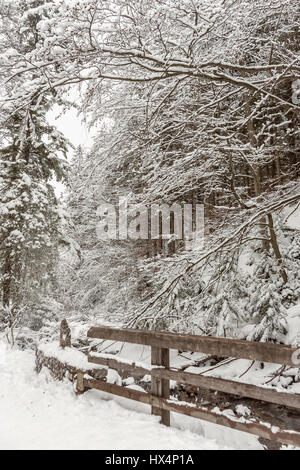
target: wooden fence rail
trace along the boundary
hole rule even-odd
[[[149,331],[130,329],[120,329],[101,327],[92,327],[88,332],[88,337],[128,342],[138,344],[153,346],[161,348],[176,349],[187,351],[201,352],[222,357],[234,357],[278,364],[283,364],[295,366],[292,357],[292,353],[297,353],[297,349],[289,346],[275,344],[223,338],[208,337],[196,335],[179,334],[166,332]]]
[[[93,363],[107,366],[112,369],[151,375],[151,393],[147,393],[93,379],[86,378],[79,374],[77,387],[79,391],[85,388],[93,388],[151,405],[153,414],[160,415],[162,424],[170,426],[170,412],[176,412],[195,417],[218,424],[257,435],[267,439],[300,447],[300,413],[299,414],[299,430],[284,430],[266,423],[262,423],[251,418],[232,416],[223,413],[219,410],[213,411],[197,404],[180,402],[170,398],[170,380],[174,380],[178,383],[190,384],[201,388],[258,400],[291,408],[300,412],[300,395],[286,392],[279,392],[273,389],[212,377],[179,371],[170,367],[169,349],[176,349],[201,352],[221,357],[241,358],[278,364],[295,366],[293,359],[299,350],[288,346],[222,338],[218,338],[162,332],[127,329],[118,329],[103,327],[92,327],[88,332],[88,337],[147,345],[151,346],[151,365],[131,363],[121,358],[107,354],[90,353],[88,360]]]

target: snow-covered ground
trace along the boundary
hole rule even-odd
[[[255,436],[175,413],[171,413],[171,427],[167,428],[159,424],[159,418],[151,415],[149,406],[120,397],[93,390],[77,397],[70,381],[56,382],[50,375],[48,370],[44,369],[39,375],[34,371],[35,359],[33,350],[11,350],[6,341],[0,339],[0,449],[167,449],[213,449],[263,449]],[[278,367],[274,364],[266,364],[263,370],[256,364],[251,367],[251,361],[239,359],[212,370],[209,375],[241,381],[261,386],[274,387],[281,391],[299,393],[300,382],[289,384],[289,377],[281,377],[266,385]],[[151,353],[150,348],[145,346],[107,341],[100,348],[102,352],[115,354],[124,360],[145,364],[150,363]],[[60,360],[84,369],[88,368],[86,356],[77,350],[58,350],[57,342],[38,345],[48,355],[59,355]],[[197,373],[203,372],[208,366],[193,367],[193,362],[203,358],[201,353],[185,353],[181,355],[171,350],[171,362],[173,367],[189,366],[186,371]],[[299,336],[300,318],[300,304],[289,309],[287,318],[288,330],[285,340],[286,344],[293,344]],[[109,370],[108,382],[118,383],[121,379],[115,371]],[[82,328],[81,322],[76,331],[76,323],[72,324],[72,337],[77,338]],[[142,389],[136,385],[128,385],[134,388]],[[151,377],[145,376],[145,381]]]
[[[5,343],[0,343],[0,449],[151,449],[212,449],[262,449],[256,437],[236,431],[177,414],[172,417],[172,427],[166,428],[158,423],[158,418],[149,414],[150,410],[148,406],[125,399],[109,396],[95,390],[91,390],[80,396],[76,396],[70,382],[56,382],[49,375],[48,371],[44,370],[38,375],[34,370],[34,353],[30,351],[10,350]]]

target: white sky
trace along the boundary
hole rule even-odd
[[[51,111],[48,112],[47,116],[50,124],[55,125],[66,137],[74,147],[81,145],[84,147],[91,147],[93,143],[93,137],[96,133],[95,128],[90,131],[83,121],[83,116],[78,116],[78,111],[74,108],[69,109],[64,113],[62,113],[62,107],[56,104],[54,104]],[[72,85],[66,92],[66,99],[74,103],[81,103],[82,95],[86,89],[86,84],[84,83],[79,85]],[[73,151],[71,150],[68,155],[72,158]]]
[[[62,114],[62,109],[59,105],[55,104],[51,110],[47,114],[47,118],[50,124],[56,126],[58,130],[64,134],[65,136],[75,148],[80,145],[86,148],[90,148],[93,143],[93,137],[97,130],[89,130],[83,121],[82,116],[78,116],[78,111],[73,107]],[[65,186],[54,179],[53,183],[57,197],[60,197],[65,190]],[[72,98],[76,100],[78,97],[78,93],[75,88],[72,92]],[[69,161],[72,157],[74,150],[71,148],[68,153]]]
[[[94,133],[88,130],[86,126],[82,121],[82,117],[77,115],[77,110],[73,108],[73,109],[68,110],[63,114],[61,116],[61,109],[58,105],[54,105],[52,110],[48,112],[47,116],[49,123],[56,126],[69,140],[76,148],[79,144],[85,147],[90,147],[93,142],[92,138]]]
[[[61,109],[58,105],[54,105],[52,110],[47,113],[47,117],[50,124],[56,126],[59,131],[63,133],[68,140],[76,147],[79,145],[86,147],[90,147],[92,143],[91,135],[86,126],[82,122],[81,118],[77,114],[77,109],[72,109],[68,110],[61,116]],[[55,191],[57,197],[60,198],[65,191],[66,190],[65,185],[59,182],[54,179],[53,184]],[[68,159],[71,160],[74,150],[70,149],[68,153]]]

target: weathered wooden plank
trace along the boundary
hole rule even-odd
[[[160,398],[161,394],[161,380],[152,376],[151,379],[151,391],[152,395],[159,396]],[[161,348],[153,347],[151,347],[151,364],[154,365],[161,365]],[[152,406],[151,412],[152,414],[161,416],[161,409],[156,407]]]
[[[292,355],[296,355],[299,349],[288,346],[270,343],[256,342],[224,338],[206,337],[198,335],[189,335],[165,332],[149,331],[130,329],[119,329],[103,327],[92,327],[88,332],[88,337],[98,338],[146,345],[158,347],[163,347],[171,349],[179,349],[187,351],[196,351],[223,357],[233,357],[287,365],[295,366]]]
[[[152,396],[147,393],[143,392],[117,385],[94,379],[88,379],[84,378],[84,386],[120,396],[126,398],[141,402],[145,404],[151,405],[150,396]]]
[[[165,398],[158,397],[142,392],[112,384],[107,383],[93,379],[84,379],[84,387],[93,388],[120,396],[147,404],[152,406],[161,408],[168,411],[176,412],[197,418],[217,424],[259,436],[271,440],[285,444],[289,444],[300,448],[300,433],[287,430],[282,430],[276,427],[272,427],[269,423],[264,424],[243,419],[243,421],[207,410],[198,406],[190,406],[182,403],[169,400]]]
[[[83,373],[82,371],[78,371],[77,374],[77,378],[76,389],[78,393],[83,393],[85,388],[84,386],[84,382]]]
[[[300,433],[292,431],[279,429],[278,427],[272,426],[268,423],[264,424],[256,422],[252,422],[248,420],[242,421],[220,414],[213,412],[197,406],[193,407],[165,400],[166,399],[159,399],[161,407],[170,411],[179,413],[214,423],[220,425],[241,431],[256,435],[263,438],[289,445],[293,445],[300,448]],[[153,398],[152,403],[156,404],[157,397]]]
[[[161,379],[161,397],[164,398],[169,399],[170,397],[170,383],[169,378],[165,377],[164,375]],[[169,349],[165,348],[161,348],[161,365],[165,367],[165,368],[169,368],[170,366],[170,353]],[[167,425],[165,426],[170,426],[170,412],[167,410],[162,410],[161,414],[162,418],[162,424]]]
[[[300,410],[300,394],[289,393],[285,392],[279,392],[273,389],[260,387],[255,385],[217,378],[200,375],[168,369],[155,369],[151,371],[152,377],[166,377],[179,383],[190,384],[201,388],[219,391],[239,396],[246,397],[293,408]]]
[[[160,397],[169,398],[170,394],[169,380],[163,376],[159,376],[159,379],[152,376],[151,379],[151,394]],[[169,367],[169,349],[163,348],[151,347],[151,364],[153,365]],[[161,423],[167,426],[170,426],[170,415],[169,411],[152,406],[152,414],[161,416]]]
[[[164,368],[155,368],[151,370],[135,365],[135,363],[122,362],[122,358],[115,360],[110,358],[89,356],[88,361],[107,366],[117,370],[125,370],[133,373],[136,372],[145,375],[151,375],[153,379],[165,379],[174,380],[178,383],[190,384],[205,389],[214,390],[239,396],[246,397],[293,408],[300,410],[300,394],[289,393],[285,392],[279,392],[273,389],[261,387],[250,384],[229,380],[190,373]],[[168,389],[163,396],[167,397]]]
[[[121,358],[116,359],[97,356],[95,356],[91,353],[88,357],[88,362],[93,363],[104,365],[116,370],[125,370],[129,372],[134,372],[146,375],[150,375],[151,371],[150,367],[149,369],[148,369],[139,365],[138,366],[135,362],[129,363],[121,360],[123,359]]]

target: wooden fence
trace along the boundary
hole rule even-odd
[[[300,394],[288,393],[244,383],[180,371],[170,367],[170,349],[179,349],[185,351],[201,352],[220,357],[240,358],[285,365],[295,366],[293,359],[297,353],[297,349],[287,346],[274,344],[222,338],[218,338],[162,332],[127,329],[118,329],[103,327],[92,327],[88,332],[88,337],[146,345],[151,346],[151,365],[131,363],[121,358],[113,358],[112,355],[91,353],[88,358],[89,362],[105,365],[112,369],[151,375],[151,393],[147,393],[109,383],[103,381],[84,377],[82,373],[78,374],[77,388],[80,392],[87,388],[93,388],[147,404],[152,406],[152,413],[161,416],[161,423],[170,426],[170,412],[176,412],[249,433],[271,440],[300,447],[300,430],[284,429],[250,418],[231,416],[223,413],[219,410],[213,411],[197,404],[182,402],[170,398],[170,388],[169,381],[174,379],[177,383],[194,385],[202,389],[217,391],[241,397],[245,397],[265,402],[284,406],[300,412]]]

